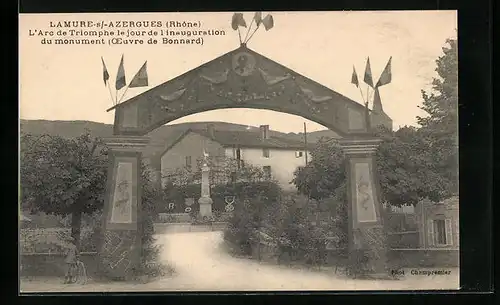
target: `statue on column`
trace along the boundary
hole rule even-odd
[[[210,196],[210,186],[209,179],[210,169],[208,165],[208,159],[209,155],[203,150],[203,163],[201,171],[202,171],[201,186],[201,196],[198,202],[200,206],[199,214],[202,220],[210,220],[212,217],[212,205],[213,201]]]

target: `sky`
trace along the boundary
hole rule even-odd
[[[73,120],[84,120],[113,124],[114,112],[106,112],[112,105],[109,89],[103,84],[101,56],[105,59],[110,75],[110,82],[114,83],[120,59],[123,53],[127,82],[131,79],[147,59],[148,66],[149,87],[127,89],[123,101],[165,82],[221,55],[239,47],[238,32],[231,29],[231,13],[154,13],[100,14],[21,14],[19,19],[20,97],[20,119]],[[393,120],[395,129],[405,125],[416,125],[416,116],[425,114],[417,107],[422,103],[421,89],[429,90],[433,77],[437,77],[435,60],[442,55],[442,49],[447,38],[456,38],[457,18],[456,11],[370,11],[364,12],[270,12],[274,19],[274,27],[267,32],[261,27],[247,44],[249,48],[360,103],[363,99],[360,90],[350,83],[354,65],[362,86],[362,94],[366,99],[366,86],[362,81],[368,56],[375,83],[392,55],[392,83],[379,88],[384,110]],[[39,36],[29,36],[35,30],[57,30],[48,26],[64,20],[149,21],[201,21],[201,29],[225,31],[225,35],[206,37],[203,45],[41,45]],[[301,132],[305,121],[309,131],[323,130],[325,127],[297,116],[265,110],[245,109],[224,109],[204,112],[184,117],[168,124],[198,121],[220,121],[255,126],[266,124],[270,125],[270,129],[285,132]],[[253,18],[254,12],[243,12],[248,26]],[[242,37],[247,32],[242,27]]]

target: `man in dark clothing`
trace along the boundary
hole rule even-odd
[[[66,270],[65,271],[65,279],[64,283],[66,284],[71,283],[75,281],[75,272],[77,268],[77,259],[78,253],[76,246],[76,240],[72,237],[67,245],[66,244],[67,248],[65,259]]]

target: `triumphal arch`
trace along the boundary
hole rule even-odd
[[[379,187],[376,174],[375,153],[380,142],[371,132],[369,110],[364,106],[250,49],[243,43],[238,48],[115,106],[114,136],[106,140],[110,151],[110,166],[108,175],[103,227],[104,239],[99,255],[101,268],[113,277],[125,277],[139,261],[141,249],[141,188],[140,181],[141,149],[148,144],[147,133],[167,123],[188,115],[211,110],[229,108],[246,108],[267,109],[300,116],[328,127],[341,136],[340,144],[346,156],[349,211],[349,243],[351,249],[364,249],[368,251],[373,274],[386,274],[386,247]]]

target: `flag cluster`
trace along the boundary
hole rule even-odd
[[[240,34],[240,43],[247,43],[260,26],[262,24],[267,32],[274,27],[274,22],[273,15],[269,14],[263,18],[261,12],[256,12],[249,27],[246,35],[242,42]],[[233,30],[237,31],[241,27],[247,28],[247,24],[244,18],[242,13],[234,13],[232,17],[231,26]],[[256,25],[256,29],[253,32],[247,40],[247,38],[252,26],[254,21]]]
[[[147,61],[146,61],[132,79],[128,86],[127,85],[124,64],[124,56],[122,55],[116,76],[115,87],[116,91],[120,91],[123,87],[127,86],[126,90],[129,88],[140,87],[144,87],[148,86]],[[103,79],[105,86],[109,86],[109,80],[110,76],[106,65],[103,58],[101,57],[103,68]],[[115,102],[118,103],[118,101],[115,96]],[[122,96],[122,99],[125,94],[125,92]],[[114,98],[111,96],[112,100]]]
[[[391,83],[392,79],[391,65],[392,57],[390,57],[388,62],[381,75],[377,83],[374,86],[371,69],[370,60],[368,57],[367,61],[363,80],[366,84],[375,89],[381,86]],[[352,73],[351,83],[358,87],[359,87],[359,82],[355,67],[353,67],[353,75]]]
[[[392,77],[391,66],[392,57],[390,57],[388,62],[376,84],[374,85],[369,58],[367,59],[363,81],[367,84],[366,101],[363,95],[363,93],[359,85],[358,75],[357,74],[354,65],[353,67],[353,71],[351,79],[351,83],[358,87],[362,96],[365,107],[365,120],[367,128],[369,129],[371,124],[368,105],[370,99],[369,92],[370,86],[373,90],[375,95],[374,97],[372,110],[378,112],[383,112],[381,100],[380,98],[379,87],[388,84],[392,81]]]

